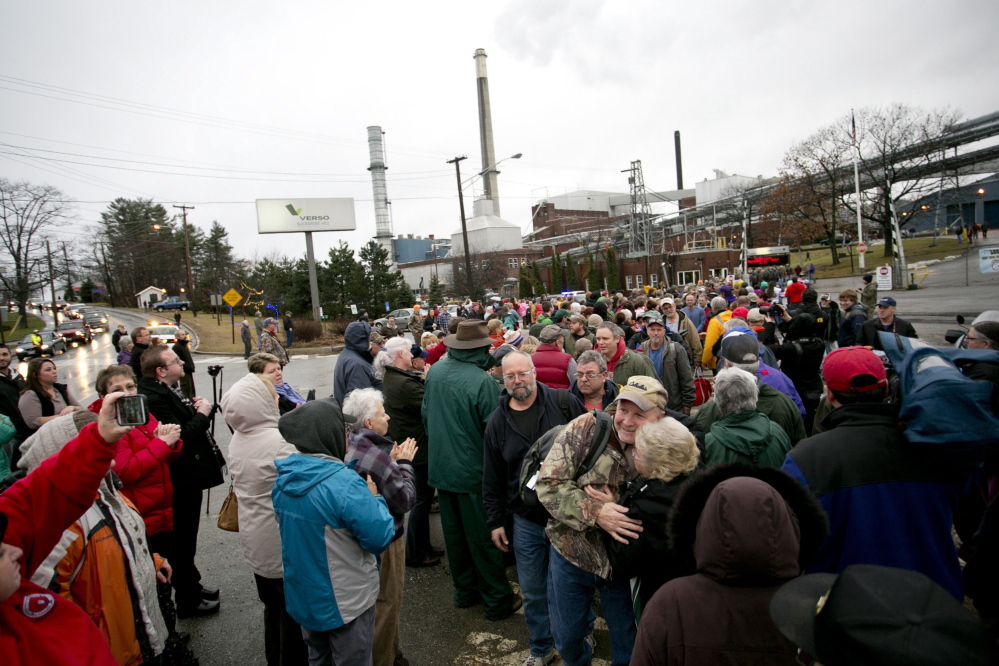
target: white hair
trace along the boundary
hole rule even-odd
[[[343,414],[355,417],[357,422],[350,426],[351,430],[356,430],[364,427],[365,420],[373,419],[377,413],[379,404],[384,405],[384,398],[382,392],[373,388],[354,389],[345,397],[342,410]]]
[[[410,351],[412,347],[411,343],[405,338],[396,336],[389,339],[385,344],[383,348],[391,363],[395,362],[397,354],[402,351]]]
[[[573,313],[577,314],[581,312],[582,307],[580,303],[578,302],[574,302],[570,304],[570,309]]]
[[[748,410],[755,410],[758,398],[758,389],[755,377],[742,369],[730,367],[722,370],[716,376],[715,383],[714,398],[722,417]]]
[[[723,327],[724,332],[728,332],[737,327],[748,327],[748,322],[741,318],[733,317],[728,320],[729,321],[724,322]]]
[[[127,335],[124,335],[119,338],[119,348],[129,348],[133,347],[134,343],[131,337]]]
[[[727,309],[728,303],[725,297],[717,296],[712,298],[710,302],[710,306],[713,313],[718,313],[723,311]]]
[[[384,378],[385,371],[386,367],[394,365],[394,360],[391,354],[383,350],[375,355],[373,363],[373,373],[376,378],[380,380]]]
[[[760,364],[760,360],[750,363],[735,363],[726,359],[725,361],[726,367],[730,367],[740,369],[755,376],[759,369]]]

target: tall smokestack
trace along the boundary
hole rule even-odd
[[[476,71],[482,164],[482,172],[489,171],[483,175],[484,198],[493,201],[493,214],[500,217],[500,209],[497,180],[498,171],[490,168],[496,164],[491,117],[486,62],[487,55],[484,49],[476,49],[474,56]]]
[[[396,262],[392,244],[393,235],[389,210],[385,172],[387,168],[385,164],[383,144],[383,133],[380,126],[367,126],[370,160],[370,165],[368,169],[371,172],[375,213],[376,217],[376,230],[375,239],[388,253],[390,263],[394,266]]]
[[[675,130],[674,134],[676,167],[677,177],[677,190],[683,190],[682,164],[680,132]]]

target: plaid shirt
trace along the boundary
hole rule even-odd
[[[349,465],[355,460],[354,469],[364,478],[369,474],[375,483],[379,493],[385,499],[394,522],[396,539],[403,535],[403,519],[405,514],[415,507],[417,498],[414,473],[411,462],[401,459],[397,461],[393,460],[388,452],[394,443],[372,431],[362,428],[350,434],[348,441],[348,450],[343,462]]]
[[[447,310],[443,310],[437,315],[436,322],[439,330],[443,331],[448,334],[448,325],[451,319],[451,316]]]

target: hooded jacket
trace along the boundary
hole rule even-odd
[[[800,313],[788,322],[787,331],[783,342],[778,343],[775,334],[775,325],[772,321],[765,324],[765,331],[761,340],[774,354],[781,363],[781,371],[790,378],[800,396],[806,396],[806,399],[817,402],[823,391],[823,383],[821,377],[821,365],[826,351],[824,339],[815,335],[817,323],[814,316],[809,313]]]
[[[384,408],[390,418],[388,426],[388,439],[399,443],[410,437],[416,440],[418,449],[411,464],[425,466],[427,462],[428,437],[422,419],[422,405],[424,393],[424,380],[422,374],[412,371],[400,369],[387,365],[383,379],[383,393],[385,400]]]
[[[245,562],[254,574],[271,579],[282,579],[281,541],[271,496],[277,473],[274,461],[297,452],[293,445],[283,439],[278,429],[279,410],[261,378],[253,374],[247,374],[234,384],[224,395],[221,404],[222,414],[226,422],[234,431],[228,450],[228,466],[238,504],[239,535]]]
[[[827,530],[822,509],[805,489],[780,471],[737,464],[715,467],[696,474],[685,484],[676,500],[668,529],[672,556],[685,574],[666,583],[654,596],[644,611],[632,655],[631,666],[686,665],[690,666],[744,663],[763,664],[793,664],[797,648],[782,635],[769,616],[769,602],[782,583],[797,576],[812,559]]]
[[[280,529],[286,610],[297,623],[311,631],[330,631],[352,621],[375,604],[379,588],[379,574],[376,556],[387,548],[394,536],[393,519],[383,498],[373,496],[357,473],[332,456],[317,454],[304,455],[298,453],[276,461],[278,476],[272,495]]]
[[[744,410],[734,414],[730,414],[713,423],[705,438],[705,463],[710,466],[726,462],[741,462],[780,469],[786,454],[791,448],[790,440],[783,428],[758,411]]]
[[[135,506],[143,517],[148,535],[173,531],[173,485],[171,480],[169,464],[180,457],[183,447],[183,441],[178,439],[175,450],[153,434],[159,424],[155,416],[149,413],[149,421],[146,425],[136,426],[116,443],[115,464],[114,472],[123,484],[122,492]],[[104,401],[100,398],[87,407],[90,412],[98,414]]]
[[[486,372],[494,364],[486,346],[475,349],[449,349],[447,357],[433,365],[427,375],[422,411],[424,425],[431,441],[428,459],[429,484],[435,488],[456,493],[477,494],[482,493],[483,455],[483,434],[490,415],[497,407],[500,389],[496,381]]]
[[[624,386],[632,376],[640,375],[645,376],[656,376],[654,365],[648,357],[639,352],[627,350],[624,338],[618,338],[616,355],[608,362],[608,368],[611,372],[613,381],[620,386]]]
[[[777,390],[765,384],[757,377],[758,396],[756,410],[780,426],[788,437],[792,447],[801,439],[806,437],[803,421],[797,407],[791,399]],[[713,399],[702,405],[697,414],[697,421],[706,433],[710,430],[713,424],[722,418],[716,402]]]
[[[163,651],[167,632],[157,599],[156,570],[162,563],[149,549],[142,517],[115,487],[116,478],[109,472],[99,485],[94,499],[84,514],[64,531],[60,540],[31,576],[32,582],[56,593],[81,607],[101,631],[119,664],[130,666],[142,663]],[[33,473],[49,458],[57,455],[67,443],[78,435],[78,429],[97,418],[87,412],[76,412],[47,422],[26,443],[20,466]]]
[[[866,307],[860,303],[856,303],[843,313],[837,340],[839,347],[846,347],[858,344],[859,339],[862,326],[867,320],[868,316],[868,312]]]
[[[370,328],[366,322],[358,321],[348,325],[344,335],[344,350],[338,355],[334,371],[334,397],[341,406],[347,394],[357,388],[382,388],[382,381],[375,377],[372,365],[372,359],[369,350],[370,343],[369,339]]]
[[[701,360],[704,366],[711,369],[716,369],[717,357],[713,354],[713,349],[716,341],[720,339],[724,334],[724,323],[731,319],[732,315],[731,310],[725,310],[710,318],[707,324],[706,335],[703,344],[703,348]]]
[[[78,520],[92,506],[97,488],[105,478],[116,449],[101,438],[96,424],[88,424],[57,453],[47,459],[33,472],[0,495],[0,512],[9,520],[2,542],[22,549],[24,553],[19,562],[21,577],[20,587],[10,598],[0,604],[0,650],[6,666],[41,664],[56,666],[116,666],[117,662],[97,625],[82,609],[70,601],[31,582],[31,578],[63,536],[64,530]]]

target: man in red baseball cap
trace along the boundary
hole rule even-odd
[[[899,405],[884,403],[888,384],[884,365],[869,348],[855,346],[838,349],[825,357],[822,368],[826,399],[834,409],[822,421],[826,431],[800,441],[787,455],[782,469],[811,490],[829,516],[830,532],[808,573],[838,573],[852,564],[876,564],[921,572],[959,600],[963,600],[962,574],[950,532],[958,499],[963,494],[960,479],[926,461],[905,442],[899,422]]]

